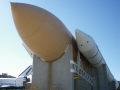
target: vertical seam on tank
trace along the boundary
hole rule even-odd
[[[28,36],[24,37],[21,38],[26,38],[31,36],[35,34],[35,33],[39,31],[39,29],[43,26],[46,21],[47,16],[47,12],[46,11],[46,16],[44,21],[42,25],[37,29],[37,31]]]

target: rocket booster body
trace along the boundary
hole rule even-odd
[[[101,53],[100,52],[99,48],[98,47],[92,37],[77,29],[75,31],[77,44],[78,48],[80,51],[86,58],[91,64],[93,66],[98,68],[99,67],[103,64],[106,64],[107,78],[107,79],[109,83],[113,81],[115,81],[116,85],[116,90],[119,86],[118,82],[114,79],[114,78],[107,65]]]

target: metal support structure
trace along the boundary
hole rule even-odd
[[[69,71],[76,73],[77,74],[88,82],[92,85],[93,85],[92,78],[93,77],[91,77],[78,65],[72,60],[70,60],[70,64],[74,65],[73,66],[73,68]]]

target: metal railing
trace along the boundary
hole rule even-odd
[[[72,64],[72,67],[70,71],[76,73],[77,74],[88,82],[92,85],[93,85],[93,81],[92,83],[93,78],[86,73],[83,69],[83,68],[78,65],[72,60],[70,60],[70,64]]]

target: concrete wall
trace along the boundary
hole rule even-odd
[[[45,62],[41,60],[35,55],[34,54],[33,63],[33,71],[32,82],[35,83],[40,86],[42,90],[50,90],[48,89],[52,86],[55,86],[59,88],[61,90],[74,90],[74,77],[72,73],[70,71],[70,60],[73,60],[72,45],[69,45],[69,46],[65,54],[59,59],[55,61],[50,63],[46,62]]]
[[[69,46],[65,54],[59,59],[55,61],[50,63],[42,61],[42,60],[35,55],[34,54],[33,63],[33,71],[32,82],[40,86],[41,90],[50,90],[48,89],[52,86],[54,86],[60,90],[115,90],[115,86],[114,82],[108,84],[107,80],[106,65],[103,65],[98,68],[95,68],[91,66],[89,66],[86,72],[93,78],[93,86],[92,86],[86,81],[82,78],[76,79],[74,81],[74,74],[70,72],[71,67],[70,60],[73,60],[73,56],[72,45],[69,45]]]
[[[112,82],[108,84],[107,78],[106,65],[104,64],[98,68],[93,68],[95,67],[90,66],[86,72],[93,78],[93,86],[91,86],[88,82],[81,78],[80,79],[76,79],[74,83],[75,83],[75,87],[74,85],[75,89],[76,90],[116,90],[115,87],[115,82]]]

